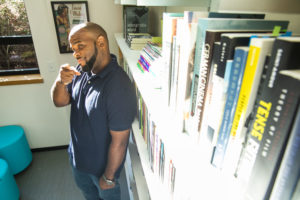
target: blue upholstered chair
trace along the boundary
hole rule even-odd
[[[0,159],[0,199],[3,200],[18,200],[19,198],[19,190],[12,173],[11,173],[8,165],[6,161],[2,159]]]
[[[11,126],[6,126],[0,127],[0,158],[4,159],[7,163],[9,167],[12,174],[16,174],[22,171],[23,170],[31,163],[32,159],[32,153],[29,147],[23,128],[19,126],[15,125],[9,125]]]

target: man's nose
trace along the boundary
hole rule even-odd
[[[73,55],[76,59],[80,57],[80,56],[79,52],[74,51],[73,54]]]

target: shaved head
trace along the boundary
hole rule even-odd
[[[99,36],[103,36],[108,42],[107,34],[105,30],[99,25],[92,22],[89,22],[85,23],[79,24],[75,26],[71,29],[71,31],[69,35],[69,39],[76,33],[81,32],[85,32],[90,33],[88,34],[92,36],[91,37],[95,38],[95,39],[99,37]]]

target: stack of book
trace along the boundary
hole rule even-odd
[[[130,48],[130,49],[135,50],[142,50],[145,46],[147,43],[152,41],[152,36],[148,33],[128,33],[126,38],[126,42]]]
[[[148,42],[144,47],[141,52],[137,64],[138,67],[141,71],[143,73],[149,74],[153,81],[153,83],[156,87],[157,88],[161,87],[159,83],[161,79],[160,76],[161,78],[161,47],[160,47],[155,43]],[[156,84],[154,84],[155,81]]]

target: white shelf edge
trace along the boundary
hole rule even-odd
[[[138,200],[149,200],[150,198],[148,189],[147,184],[145,180],[144,173],[141,165],[141,161],[137,151],[136,150],[135,144],[129,144],[129,150],[131,158],[132,164],[132,168],[134,177],[136,184],[135,183],[137,192]]]

